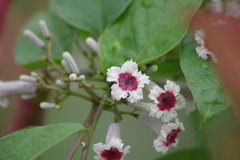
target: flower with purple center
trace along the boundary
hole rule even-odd
[[[161,118],[163,122],[168,122],[170,121],[177,116],[175,109],[181,109],[185,107],[186,105],[186,103],[184,97],[179,93],[180,91],[180,87],[173,82],[168,80],[167,81],[165,86],[164,84],[164,90],[158,86],[154,86],[152,90],[150,90],[149,98],[154,101],[155,105],[152,105],[150,111],[150,116],[158,118],[162,117]]]
[[[178,136],[179,132],[185,130],[183,125],[176,117],[175,122],[176,123],[170,123],[162,126],[160,133],[161,133],[158,137],[158,138],[154,140],[153,145],[153,146],[157,151],[158,152],[163,152],[161,153],[165,154],[170,146],[172,146],[176,147],[178,142]]]
[[[138,72],[138,67],[136,62],[132,62],[132,60],[128,61],[126,61],[122,66],[121,68],[119,67],[114,66],[108,69],[107,72],[107,81],[112,82],[117,82],[117,84],[113,84],[111,88],[112,89],[111,94],[113,98],[114,99],[119,100],[122,98],[127,98],[127,100],[131,103],[137,102],[139,100],[143,98],[142,87],[143,89],[144,85],[150,83],[149,77],[147,75],[143,74],[139,71]]]
[[[129,153],[129,150],[130,146],[127,146],[123,149],[122,149],[124,144],[123,144],[121,139],[120,138],[116,138],[112,137],[110,143],[106,144],[102,144],[102,142],[95,144],[94,144],[93,148],[94,152],[96,152],[98,156],[94,156],[94,159],[97,160],[122,160],[124,156],[128,153]]]

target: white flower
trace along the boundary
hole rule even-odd
[[[170,121],[177,116],[175,109],[181,109],[185,107],[186,105],[186,103],[184,97],[179,93],[180,91],[180,87],[173,82],[168,80],[167,81],[165,86],[164,84],[164,90],[158,86],[154,86],[152,90],[150,90],[149,98],[154,101],[155,105],[152,106],[151,109],[149,116],[155,117],[158,118],[162,117],[161,118],[163,122],[168,122]]]
[[[122,160],[127,153],[129,153],[130,146],[126,146],[123,150],[123,144],[121,139],[120,138],[120,125],[117,123],[111,123],[109,127],[107,136],[106,137],[106,144],[102,144],[102,142],[96,143],[98,144],[94,144],[93,147],[94,152],[96,152],[97,156],[94,156],[94,159],[97,160]]]
[[[185,130],[183,125],[176,117],[175,122],[176,123],[170,123],[162,126],[161,133],[158,137],[158,138],[154,140],[153,145],[157,152],[163,152],[161,153],[165,154],[170,146],[172,146],[176,147],[176,146],[178,142],[178,136],[179,132]]]
[[[196,47],[196,51],[198,55],[198,57],[200,57],[205,60],[209,57],[206,55],[210,55],[212,57],[212,61],[215,63],[218,63],[218,61],[215,56],[208,48],[205,41],[205,34],[203,29],[200,29],[196,31],[195,34],[195,39],[200,46]]]
[[[114,66],[108,69],[107,72],[108,78],[107,76],[107,81],[112,82],[117,82],[117,84],[113,84],[111,88],[112,90],[111,92],[113,99],[119,100],[122,98],[127,98],[128,101],[132,103],[136,102],[141,99],[143,98],[142,87],[143,89],[144,85],[150,83],[149,77],[146,75],[141,73],[138,69],[136,62],[132,62],[132,60],[129,61],[126,61],[122,66],[121,68],[119,67]]]
[[[94,159],[97,160],[122,160],[124,156],[128,153],[129,153],[130,146],[127,146],[123,149],[122,149],[124,144],[123,144],[121,139],[117,138],[112,138],[109,144],[102,144],[102,142],[96,144],[95,143],[93,148],[94,152],[96,152],[98,156],[94,156]]]

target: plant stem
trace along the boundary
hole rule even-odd
[[[83,150],[81,158],[82,160],[84,157],[84,160],[86,159],[88,150],[90,145],[90,142],[92,138],[93,133],[89,133],[81,132],[81,134],[80,132],[75,140],[73,145],[65,159],[66,160],[71,160],[78,148],[81,143],[85,137],[88,137],[87,141],[85,141],[87,146],[83,147]],[[93,105],[91,110],[87,118],[84,123],[84,127],[85,127],[92,130],[92,132],[95,128],[99,118],[101,114],[102,108],[99,104],[99,102],[93,102]]]

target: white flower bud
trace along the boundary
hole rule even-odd
[[[77,79],[77,75],[73,73],[69,75],[69,79],[72,81],[76,81]]]
[[[34,94],[25,94],[21,95],[21,99],[26,100],[31,99],[35,97],[36,97],[36,93],[32,93]]]
[[[158,66],[156,65],[154,65],[146,69],[145,73],[148,75],[149,75],[157,71],[158,70]]]
[[[41,102],[40,105],[41,108],[44,109],[52,109],[56,108],[57,105],[57,107],[59,106],[54,103],[45,102]]]
[[[56,81],[56,85],[61,88],[65,88],[65,86],[63,82],[61,80],[57,79]]]
[[[0,98],[0,107],[5,108],[7,108],[9,104],[9,102],[7,98]]]
[[[152,118],[145,114],[140,114],[138,117],[138,122],[145,127],[150,129],[154,131],[159,135],[161,130],[161,128],[163,125],[163,123],[162,123],[156,119]]]
[[[98,54],[98,44],[92,37],[88,37],[86,40],[87,45],[96,53]]]
[[[34,77],[27,75],[20,75],[19,80],[27,82],[33,83],[37,82],[37,79]]]
[[[45,45],[43,41],[31,31],[29,30],[24,30],[24,36],[28,38],[29,39],[39,47],[41,48],[45,47]]]
[[[32,71],[31,71],[30,75],[33,77],[38,77],[38,74],[36,72]]]
[[[63,58],[69,66],[72,72],[76,74],[79,74],[79,69],[75,61],[69,52],[65,52],[62,54]]]
[[[135,109],[137,109],[147,111],[149,112],[151,110],[151,106],[155,104],[149,103],[139,102],[133,103],[129,103],[128,101],[127,105]]]
[[[81,81],[85,80],[85,76],[83,75],[82,75],[78,77],[77,80],[77,81]]]
[[[72,73],[70,66],[67,64],[65,60],[62,60],[61,63],[64,69],[67,73]]]
[[[39,23],[40,28],[44,36],[44,37],[49,38],[50,37],[50,33],[45,21],[44,20],[40,20]]]
[[[109,125],[108,132],[106,138],[106,144],[110,143],[111,139],[114,138],[120,138],[120,134],[121,126],[117,123],[113,123]]]

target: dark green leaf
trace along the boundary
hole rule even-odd
[[[127,10],[123,14],[119,19],[104,32],[100,39],[100,57],[102,62],[103,70],[106,73],[106,69],[112,66],[118,66],[122,65],[126,61],[132,59],[140,65],[153,61],[165,54],[178,44],[185,34],[188,27],[188,23],[192,16],[201,4],[202,0],[183,0],[179,1],[173,0],[134,0],[131,4]]]
[[[211,160],[211,158],[209,154],[206,150],[200,149],[192,149],[190,150],[182,151],[175,153],[172,154],[159,159],[157,160]]]
[[[31,160],[35,159],[44,152],[58,143],[70,136],[78,132],[83,131],[88,131],[82,125],[78,124],[53,124],[53,125],[38,127],[29,129],[25,129],[14,133],[4,137],[0,139],[0,149],[1,153],[0,156],[0,160]]]
[[[91,32],[99,34],[111,23],[124,11],[129,4],[131,0],[68,0],[70,1],[62,0],[51,0],[51,6],[56,13],[63,19],[68,23],[77,28],[85,30]]]
[[[52,54],[54,59],[59,62],[62,57],[62,52],[67,51],[71,52],[73,43],[74,41],[76,30],[72,27],[66,23],[57,16],[51,12],[46,12],[48,13],[42,13],[35,16],[31,18],[23,28],[25,29],[29,29],[32,31],[39,37],[47,44],[47,43],[40,29],[38,24],[39,20],[45,20],[50,31],[53,35],[52,48]],[[42,61],[42,56],[47,55],[47,52],[37,46],[27,38],[23,35],[23,30],[20,34],[17,45],[15,51],[15,59],[19,65],[26,66],[24,67],[30,68],[43,67],[49,64],[49,63]]]
[[[218,113],[227,108],[231,103],[225,93],[223,86],[223,82],[219,78],[215,70],[214,71],[213,63],[209,60],[204,60],[197,55],[196,50],[197,45],[194,39],[189,35],[183,39],[182,44],[182,51],[180,59],[180,64],[183,72],[185,76],[191,91],[192,91],[195,101],[196,102],[202,118],[201,127],[202,127],[214,117]]]

